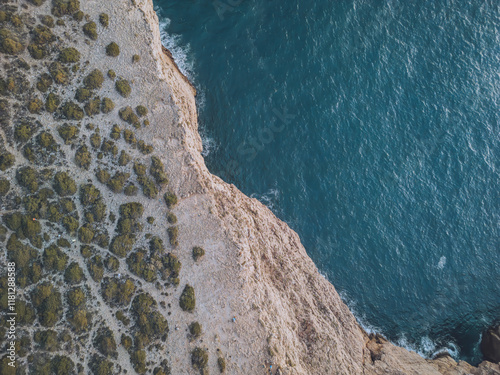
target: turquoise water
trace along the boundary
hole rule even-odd
[[[477,347],[481,331],[500,317],[499,169],[500,71],[500,9],[498,1],[375,1],[347,0],[328,1],[222,0],[217,2],[156,0],[165,43],[199,91],[198,106],[208,169],[266,204],[300,235],[302,242],[322,273],[333,283],[367,329],[384,333],[389,339],[428,356],[445,347],[456,357],[476,363],[481,357]]]

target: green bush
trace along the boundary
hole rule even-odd
[[[103,276],[104,272],[104,267],[103,262],[101,256],[97,255],[94,256],[88,260],[87,264],[87,268],[93,280],[97,282],[100,282]]]
[[[202,371],[203,370],[207,367],[208,361],[208,353],[204,350],[202,348],[196,347],[191,353],[191,362],[194,369]]]
[[[146,177],[138,177],[137,179],[139,183],[142,187],[143,194],[147,197],[151,199],[157,198],[156,197],[158,193],[158,190],[156,186],[152,180]]]
[[[68,260],[68,256],[63,252],[54,244],[53,244],[44,250],[43,257],[43,262],[44,268],[50,271],[62,271],[66,266]]]
[[[118,125],[114,124],[111,131],[110,135],[110,139],[111,138],[115,140],[118,140],[120,137],[121,131]]]
[[[166,184],[168,183],[168,179],[164,171],[164,166],[160,159],[156,156],[152,156],[151,159],[151,163],[150,174],[154,177],[157,184],[161,185]]]
[[[70,48],[65,48],[60,51],[59,57],[59,61],[63,63],[76,63],[80,60],[81,56],[79,51],[72,47],[68,47]]]
[[[61,196],[70,196],[76,194],[77,187],[75,181],[65,172],[59,172],[55,174],[53,186],[55,191]]]
[[[200,324],[197,322],[192,322],[189,326],[189,331],[190,335],[194,338],[196,338],[200,337],[202,332],[202,328]]]
[[[101,137],[100,135],[97,131],[91,135],[90,138],[90,142],[91,146],[95,149],[98,149],[101,144]]]
[[[167,219],[168,223],[172,224],[176,224],[177,222],[177,218],[175,214],[171,212],[167,214]]]
[[[8,192],[10,189],[10,184],[9,180],[5,179],[6,178],[1,178],[0,181],[0,196],[5,196]]]
[[[82,205],[87,206],[94,205],[98,203],[101,199],[101,194],[99,190],[94,185],[90,184],[85,184],[87,185],[82,185],[80,189],[80,201]]]
[[[86,225],[80,228],[78,233],[79,237],[79,240],[84,243],[90,243],[93,239],[95,235],[94,231],[88,226]]]
[[[84,145],[77,149],[77,150],[75,154],[75,164],[81,168],[88,170],[90,166],[91,162],[91,155],[89,151],[88,150],[87,146]]]
[[[49,73],[50,73],[53,80],[58,84],[62,85],[66,85],[69,83],[70,79],[69,70],[59,62],[58,63],[57,61],[52,63],[49,67]]]
[[[46,282],[38,285],[33,290],[31,294],[31,300],[37,312],[38,318],[41,325],[47,327],[53,327],[61,317],[63,313],[61,296],[58,290],[50,284]]]
[[[97,169],[96,172],[96,176],[99,182],[106,184],[109,180],[111,177],[110,173],[107,170],[103,169]]]
[[[118,148],[114,142],[110,140],[104,140],[102,143],[101,147],[101,151],[105,152],[106,153],[110,153],[114,156],[116,156],[118,153]]]
[[[89,101],[85,104],[84,109],[86,114],[91,117],[100,113],[101,103],[101,101],[99,97],[98,97]]]
[[[108,73],[107,74],[110,79],[114,80],[116,77],[116,72],[115,74],[114,70],[108,70]]]
[[[129,163],[131,159],[130,155],[123,150],[122,150],[119,158],[118,163],[120,166],[124,166],[128,164]]]
[[[137,161],[134,164],[134,170],[135,174],[139,177],[143,177],[147,174],[146,173],[147,170],[145,165]]]
[[[43,73],[39,78],[36,85],[38,90],[42,92],[47,92],[51,85],[52,85],[53,81],[52,76],[47,73]]]
[[[41,18],[41,23],[50,28],[54,27],[55,25],[54,19],[50,15],[46,15]]]
[[[102,99],[101,104],[101,112],[105,114],[107,114],[111,112],[115,107],[115,105],[113,101],[109,98],[106,97]]]
[[[140,123],[139,119],[130,106],[128,106],[121,109],[120,108],[119,114],[120,118],[124,121],[134,126],[140,125]]]
[[[104,77],[101,71],[97,69],[94,69],[90,74],[85,77],[83,82],[84,82],[85,87],[90,90],[97,89],[101,88],[104,81]]]
[[[82,288],[80,287],[75,287],[77,288],[70,289],[67,293],[67,299],[69,306],[73,309],[82,306],[85,302],[86,299],[85,294]]]
[[[45,106],[45,108],[47,112],[52,113],[56,111],[59,106],[61,102],[61,100],[59,96],[53,93],[49,93],[46,99]]]
[[[117,258],[113,256],[110,256],[106,259],[105,264],[107,269],[112,272],[116,272],[119,268],[120,263],[118,259]]]
[[[78,88],[76,92],[75,97],[76,100],[81,103],[87,100],[92,96],[92,92],[89,89],[85,88],[81,87],[83,88]]]
[[[66,216],[62,219],[62,223],[67,232],[71,234],[76,233],[77,230],[79,225],[79,221],[75,218],[71,216]]]
[[[178,227],[175,226],[167,228],[167,232],[169,237],[169,241],[171,245],[175,247],[178,246]]]
[[[142,204],[137,202],[129,202],[131,203],[122,204],[119,209],[120,215],[121,217],[131,219],[138,219],[142,217],[144,210],[144,208]]]
[[[124,194],[128,196],[136,196],[138,192],[138,188],[134,185],[132,184],[130,184],[126,186],[124,190]]]
[[[44,331],[36,331],[33,336],[34,342],[38,344],[42,350],[51,352],[55,351],[60,350],[60,347],[56,332],[52,330],[48,330]]]
[[[21,142],[26,142],[31,138],[35,131],[34,126],[33,126],[29,124],[21,124],[15,128],[14,135],[16,141]]]
[[[195,306],[195,295],[194,288],[191,286],[187,284],[184,289],[180,297],[179,304],[182,310],[185,311],[191,312],[194,310]]]
[[[32,193],[34,193],[37,189],[38,191],[38,182],[36,172],[33,168],[29,167],[23,167],[18,169],[16,174],[16,178],[18,182],[21,186],[26,188]]]
[[[99,16],[99,20],[102,26],[104,27],[108,27],[109,23],[109,18],[108,14],[104,13],[101,13]]]
[[[115,341],[113,333],[108,327],[103,327],[98,330],[95,338],[93,343],[95,348],[104,356],[108,358],[112,358],[116,359],[118,357],[116,341]]]
[[[123,347],[127,350],[129,350],[132,346],[132,339],[131,337],[124,334],[122,334],[121,339],[121,343]]]
[[[123,132],[123,137],[126,142],[132,145],[135,145],[137,141],[135,137],[135,136],[134,132],[128,129],[125,129]]]
[[[140,60],[140,56],[136,54],[135,53],[132,57],[132,62],[135,63],[139,62]]]
[[[128,306],[135,292],[136,288],[134,283],[132,279],[128,278],[126,280],[122,280],[115,278],[105,278],[101,284],[101,292],[103,297],[106,302],[110,304],[114,304],[122,306]]]
[[[65,142],[65,144],[69,144],[74,140],[77,138],[79,130],[77,126],[73,125],[65,124],[59,127],[58,128],[58,132],[60,136]]]
[[[130,174],[129,173],[121,172],[116,172],[114,176],[108,181],[107,185],[109,189],[115,193],[121,193],[124,188],[126,182],[130,176]]]
[[[109,248],[111,252],[121,258],[124,258],[131,251],[134,244],[135,244],[135,240],[133,236],[126,234],[122,235],[119,235],[113,238],[111,242],[110,248]]]
[[[61,17],[65,15],[70,15],[75,13],[79,11],[80,5],[80,4],[79,0],[52,0],[52,14],[56,16],[57,17]],[[40,0],[36,0],[34,1],[38,1]]]
[[[77,22],[81,22],[82,21],[84,17],[84,13],[80,10],[76,12],[73,15],[73,19],[77,21]]]
[[[29,2],[36,6],[38,6],[42,5],[45,1],[46,0],[29,0]]]
[[[73,102],[66,102],[61,109],[61,112],[64,117],[65,118],[69,120],[74,120],[78,121],[83,119],[84,115],[84,113],[83,109]]]
[[[149,154],[153,152],[153,147],[154,146],[145,144],[145,142],[141,140],[141,141],[138,142],[138,149],[145,155]]]
[[[111,42],[106,48],[106,53],[107,55],[112,57],[116,57],[120,54],[120,50],[119,46],[115,42]]]
[[[96,355],[95,354],[92,358],[90,366],[93,375],[111,375],[115,373],[114,368],[113,370],[114,364],[110,361],[100,356]]]
[[[150,224],[154,224],[155,220],[155,218],[150,216],[148,217],[147,218],[147,222]]]
[[[3,171],[13,166],[15,162],[15,158],[13,154],[6,152],[1,154],[0,155],[0,170]]]
[[[144,374],[147,370],[146,365],[146,354],[144,350],[137,350],[132,353],[130,357],[135,371],[140,374]]]
[[[33,44],[28,45],[28,51],[31,57],[36,60],[40,60],[46,57],[47,53],[46,49],[37,45],[32,43]]]
[[[40,114],[44,106],[44,104],[41,99],[37,98],[30,100],[27,107],[29,112],[33,114]]]
[[[3,28],[0,31],[0,52],[7,54],[14,55],[18,54],[22,51],[24,47],[19,41],[17,37],[10,30]]]
[[[202,248],[197,246],[192,249],[192,256],[195,261],[199,261],[198,260],[205,255],[205,250]]]
[[[217,361],[220,373],[224,373],[226,368],[226,363],[224,357],[223,358],[222,356],[218,358],[218,361]]]
[[[136,107],[136,111],[137,115],[141,117],[147,115],[148,111],[146,107],[142,105],[140,105]]]
[[[116,91],[123,97],[127,98],[130,94],[131,93],[131,89],[130,85],[128,81],[124,79],[118,79],[115,84]]]
[[[92,40],[97,40],[98,36],[97,31],[97,26],[95,22],[92,21],[87,23],[83,26],[83,31],[86,36]]]
[[[177,196],[173,193],[172,192],[168,192],[164,194],[164,200],[166,204],[169,209],[173,208],[178,202]]]
[[[77,284],[81,282],[84,278],[83,270],[81,268],[76,262],[72,262],[67,268],[64,275],[65,282],[69,284]]]

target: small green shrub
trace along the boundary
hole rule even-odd
[[[109,23],[109,15],[105,13],[101,13],[99,16],[99,20],[102,26],[104,27],[108,27]]]
[[[113,125],[110,135],[110,139],[111,138],[115,140],[118,140],[120,137],[121,131],[117,124]]]
[[[7,54],[14,55],[18,54],[22,51],[24,47],[19,41],[17,37],[10,30],[3,28],[0,31],[0,52]]]
[[[36,6],[40,6],[46,1],[44,0],[29,0],[29,2]]]
[[[80,306],[84,304],[86,299],[85,294],[85,293],[81,287],[71,288],[67,293],[67,300],[70,307],[74,309],[75,308]]]
[[[85,77],[83,82],[84,82],[85,87],[90,90],[97,89],[101,88],[104,81],[104,77],[101,71],[97,69],[95,69]]]
[[[197,246],[192,249],[192,256],[195,261],[199,261],[198,260],[205,255],[205,250],[202,248]]]
[[[102,183],[105,184],[110,180],[111,176],[109,172],[107,170],[103,169],[97,169],[96,174],[97,179]]]
[[[97,282],[100,282],[103,276],[104,272],[104,267],[101,256],[100,255],[96,255],[94,256],[88,260],[87,264],[87,268],[93,280]]]
[[[162,162],[158,157],[152,155],[151,159],[151,163],[150,174],[154,177],[157,184],[161,185],[166,184],[168,183],[168,179],[164,171],[164,166]]]
[[[66,216],[62,219],[62,223],[67,232],[73,234],[74,232],[75,234],[77,230],[79,225],[79,221],[75,218],[71,216]]]
[[[226,363],[225,358],[221,356],[222,357],[219,357],[217,362],[220,373],[224,373],[226,368]]]
[[[98,36],[97,31],[97,26],[95,22],[92,21],[87,23],[83,26],[83,31],[86,36],[92,40],[97,40]]]
[[[69,83],[70,79],[69,70],[59,62],[57,61],[52,63],[49,67],[49,71],[55,83],[62,85],[66,85]]]
[[[29,167],[23,167],[19,169],[18,169],[16,174],[16,178],[19,184],[24,187],[28,189],[31,193],[34,193],[37,189],[38,191],[38,182],[36,172],[33,168]]]
[[[138,145],[138,149],[145,155],[149,154],[153,152],[153,146],[151,145],[145,144],[145,142],[141,140],[142,141],[139,141],[137,145]]]
[[[135,174],[139,177],[143,177],[147,174],[146,173],[147,170],[145,165],[141,163],[136,161],[134,164],[134,170]]]
[[[191,353],[191,362],[194,369],[202,371],[207,367],[208,361],[208,353],[204,350],[202,348],[196,347]]]
[[[182,310],[185,311],[191,312],[194,310],[195,306],[195,295],[194,288],[191,286],[187,284],[184,289],[181,295],[179,300],[179,304]]]
[[[69,284],[77,284],[81,282],[84,278],[83,270],[81,268],[76,262],[72,262],[67,268],[64,275],[65,282]]]
[[[140,60],[140,56],[136,54],[135,53],[132,57],[132,62],[135,63],[139,62]]]
[[[87,100],[92,96],[92,92],[89,89],[85,88],[81,87],[83,88],[78,88],[76,92],[75,97],[76,100],[81,103]]]
[[[95,235],[94,231],[92,230],[90,226],[86,225],[83,226],[79,228],[78,234],[79,240],[84,243],[90,243],[93,239]]]
[[[139,119],[130,106],[120,109],[119,114],[120,118],[124,121],[134,126],[140,125],[140,123]]]
[[[120,215],[121,217],[131,219],[138,219],[142,217],[144,210],[144,208],[142,204],[138,202],[129,202],[131,203],[122,204],[119,209]]]
[[[154,224],[155,218],[150,216],[148,217],[147,218],[147,222],[150,224]]]
[[[40,114],[44,106],[42,100],[38,98],[36,98],[31,100],[30,100],[27,107],[30,113],[35,114]]]
[[[110,153],[114,156],[116,156],[118,153],[118,148],[114,142],[110,140],[104,140],[102,143],[101,147],[101,151],[105,152],[106,153]]]
[[[59,106],[61,102],[61,100],[59,96],[53,93],[49,93],[46,99],[45,106],[45,108],[47,112],[52,113],[56,111]]]
[[[70,47],[61,50],[59,56],[59,61],[63,63],[76,63],[80,60],[81,56],[80,52],[76,49],[72,47]]]
[[[101,103],[100,98],[97,97],[89,101],[85,104],[84,109],[86,114],[91,117],[100,113]]]
[[[108,70],[108,73],[107,74],[110,79],[114,80],[116,77],[116,72],[115,74],[114,70]]]
[[[106,48],[106,54],[111,57],[116,57],[120,54],[120,50],[119,46],[115,42],[111,42]]]
[[[131,156],[123,150],[122,150],[119,157],[118,163],[120,166],[124,166],[128,164],[130,162],[131,158]]]
[[[135,243],[135,239],[130,235],[124,234],[126,235],[121,235],[114,237],[109,248],[111,252],[121,258],[124,258],[131,251],[133,246]]]
[[[73,102],[66,102],[61,109],[61,112],[64,117],[65,118],[69,120],[74,120],[78,121],[83,119],[84,115],[84,113],[83,109]]]
[[[106,97],[102,99],[101,106],[101,112],[105,114],[107,114],[111,112],[115,107],[115,105],[113,101],[109,98]]]
[[[147,115],[148,111],[146,107],[142,105],[140,105],[136,107],[136,112],[138,116],[142,117],[146,115]]]
[[[87,146],[83,145],[83,146],[79,147],[76,152],[75,155],[75,162],[78,167],[88,170],[90,166],[91,162],[91,155],[89,151],[88,150]]]
[[[15,128],[14,135],[16,141],[21,142],[23,143],[28,141],[32,136],[33,135],[35,130],[33,125],[27,124],[21,124]]]
[[[123,347],[127,350],[129,350],[132,346],[132,339],[131,337],[124,334],[122,334],[121,339],[121,343]],[[120,318],[119,320],[121,320]]]
[[[202,332],[202,328],[200,324],[197,322],[192,322],[189,326],[189,331],[190,335],[194,338],[196,338],[200,337]]]
[[[167,219],[168,223],[172,224],[176,224],[177,222],[177,218],[175,214],[171,212],[167,214]]]
[[[118,79],[115,84],[116,91],[123,97],[126,98],[130,95],[131,91],[131,89],[130,85],[128,81],[124,79]]]
[[[112,272],[116,272],[119,268],[120,263],[118,259],[116,257],[112,256],[111,256],[106,259],[105,264],[107,269]]]
[[[114,176],[108,181],[107,185],[113,193],[118,193],[122,191],[128,178],[130,177],[130,173],[120,172],[116,172]]]
[[[98,330],[95,338],[93,343],[95,348],[104,356],[110,358],[118,358],[117,347],[113,333],[108,327],[103,327]]]
[[[0,181],[0,196],[5,196],[8,192],[10,188],[10,184],[9,180],[5,179],[6,178],[1,178]]]
[[[75,181],[65,172],[59,172],[55,174],[53,186],[55,191],[61,196],[70,196],[76,194],[77,187]]]
[[[132,184],[130,184],[126,186],[124,190],[124,194],[128,196],[136,196],[138,192],[138,188],[134,185]]]
[[[134,132],[129,129],[125,129],[123,132],[123,137],[126,142],[132,145],[135,145],[137,141],[135,136]]]
[[[94,132],[90,137],[90,142],[91,146],[95,149],[98,149],[101,144],[101,137],[99,133],[98,132]]]
[[[169,209],[173,208],[178,202],[178,199],[176,195],[172,192],[168,192],[164,194],[164,200],[166,204]]]
[[[144,374],[147,370],[146,365],[146,354],[144,350],[135,350],[130,356],[131,361],[133,365],[135,371],[140,374]]]
[[[52,77],[47,73],[43,73],[39,78],[36,85],[38,90],[42,92],[47,92],[51,85],[52,85],[53,81]]]
[[[151,199],[155,199],[158,194],[158,189],[155,184],[152,180],[146,177],[141,176],[141,177],[136,178],[142,187],[143,194],[147,197]]]
[[[84,13],[80,10],[76,12],[73,15],[73,19],[77,21],[77,22],[81,22],[82,21],[84,17]]]
[[[1,154],[0,155],[0,170],[3,171],[4,171],[13,166],[15,162],[15,158],[13,154],[6,152]]]
[[[65,124],[59,127],[58,128],[58,132],[61,137],[65,142],[65,144],[70,144],[74,140],[77,138],[79,130],[77,126],[73,125]]]
[[[80,4],[79,0],[52,0],[52,14],[56,16],[57,17],[61,17],[65,15],[69,15],[74,14],[74,13],[79,11],[80,5]],[[36,0],[34,1],[38,1],[40,0]]]
[[[46,327],[52,327],[61,318],[63,310],[61,296],[58,290],[49,283],[44,283],[35,287],[31,294],[31,298],[33,305],[37,311],[38,317],[41,324]]]

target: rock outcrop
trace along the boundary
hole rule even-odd
[[[486,360],[496,363],[500,363],[500,325],[494,327],[490,327],[483,335],[480,346],[483,354]]]

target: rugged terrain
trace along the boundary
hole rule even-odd
[[[12,370],[5,355],[0,364],[1,374],[111,374],[115,373],[190,374],[202,373],[257,374],[500,374],[498,365],[485,362],[476,368],[445,356],[430,361],[376,336],[367,336],[327,279],[323,278],[304,250],[298,235],[260,203],[208,172],[201,154],[201,140],[198,132],[194,89],[177,68],[170,54],[161,45],[157,18],[151,0],[82,1],[74,0],[1,1],[0,18],[1,99],[0,198],[2,221],[0,236],[2,243],[1,264],[16,262],[17,368]],[[1,310],[7,312],[7,267],[0,268]],[[5,340],[6,316],[0,337]]]

